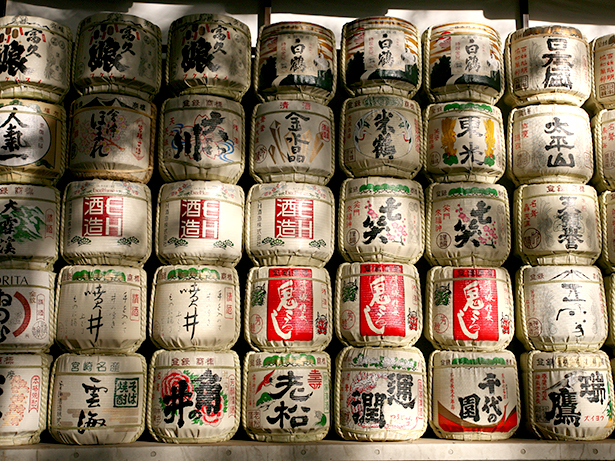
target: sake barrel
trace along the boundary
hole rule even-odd
[[[544,184],[523,185],[516,189],[513,201],[514,206],[515,252],[526,264],[540,265],[557,264],[589,265],[595,262],[600,254],[602,241],[597,195],[593,187],[581,184],[572,184],[552,183]]]
[[[422,188],[420,184],[412,180],[378,177],[346,179],[341,187],[339,212],[338,243],[340,251],[347,261],[368,262],[398,262],[413,264],[422,256],[424,249],[424,201]]]
[[[608,336],[608,317],[603,278],[599,269],[595,266],[553,265],[549,266],[522,266],[517,273],[516,295],[517,303],[517,336],[528,350],[536,349],[544,351],[570,350],[593,351],[600,349]]]
[[[249,160],[250,175],[259,183],[285,181],[305,182],[325,185],[332,178],[335,166],[334,134],[335,124],[333,112],[329,107],[312,101],[282,100],[261,103],[255,107],[252,115]]]
[[[255,350],[269,352],[311,352],[322,351],[329,345],[332,335],[332,294],[331,282],[328,271],[323,268],[309,267],[266,266],[251,269],[248,274],[245,296],[244,332],[246,341]]]
[[[0,446],[9,446],[39,443],[41,433],[46,427],[48,404],[48,395],[49,373],[52,357],[48,355],[30,354],[6,354],[0,354],[0,373],[2,384],[2,394],[0,398]]]
[[[242,256],[243,223],[244,219],[244,193],[241,187],[214,181],[187,180],[163,185],[158,198],[158,211],[156,221],[156,245],[155,250],[158,257],[164,264],[210,264],[228,266],[235,266]]]
[[[238,273],[235,269],[221,266],[177,265],[159,267],[154,276],[150,307],[149,338],[160,348],[171,350],[222,350],[231,348],[239,338],[241,317]]]
[[[335,313],[335,325],[337,337],[343,344],[358,347],[406,347],[414,345],[420,337],[423,330],[423,318],[419,275],[415,265],[392,263],[344,263],[338,267],[336,278]]]
[[[39,101],[20,99],[5,99],[0,101],[0,136],[3,140],[0,155],[0,183],[9,183],[38,184],[54,186],[64,173],[67,161],[67,128],[66,111],[61,105],[45,103]]]
[[[615,69],[612,64],[615,48],[615,34],[607,34],[593,39],[590,44],[593,66],[593,70],[591,90],[591,98],[598,108],[615,108]]]
[[[300,353],[286,353],[248,352],[244,359],[242,397],[242,424],[249,437],[257,441],[274,442],[311,442],[323,439],[328,433],[331,423],[330,401],[331,387],[331,365],[329,355],[324,352]]]
[[[166,74],[166,82],[176,94],[212,94],[239,101],[250,87],[251,77],[251,36],[249,27],[242,22],[226,15],[212,14],[192,14],[181,17],[172,22],[169,29]]]
[[[142,184],[98,179],[72,182],[68,184],[64,194],[62,219],[63,225],[63,233],[60,246],[62,256],[69,264],[142,266],[151,254],[152,228],[151,193],[148,187]]]
[[[388,441],[415,440],[423,435],[427,427],[429,408],[429,399],[426,393],[426,369],[425,360],[420,350],[414,347],[400,349],[392,348],[359,348],[347,347],[340,352],[336,361],[335,392],[334,397],[335,427],[337,434],[346,440],[373,441]]]
[[[246,250],[255,265],[305,265],[317,267],[323,267],[333,255],[334,241],[335,200],[332,191],[324,186],[290,182],[280,182],[268,184],[257,184],[250,189],[246,202],[245,239]]]
[[[608,316],[608,335],[604,344],[611,348],[615,348],[615,275],[612,274],[604,277],[604,288],[606,295],[606,308]]]
[[[58,241],[60,221],[60,193],[55,187],[17,184],[0,185],[0,252],[0,267],[9,268],[19,268],[47,270],[51,268],[58,257]]]
[[[458,101],[428,105],[424,115],[424,135],[421,139],[422,143],[421,147],[425,160],[425,171],[434,181],[441,182],[472,181],[494,183],[500,179],[506,168],[506,149],[502,116],[500,109],[490,104]]]
[[[431,416],[429,420],[431,427],[439,438],[464,441],[477,440],[501,440],[510,438],[515,432],[520,424],[521,404],[516,357],[511,351],[505,350],[490,352],[446,351],[435,350],[430,357],[429,393],[431,397]]]
[[[46,352],[53,344],[56,334],[55,274],[47,271],[12,269],[6,269],[0,268],[0,349],[3,353],[22,352]]]
[[[69,162],[69,169],[78,178],[93,178],[131,181],[147,183],[153,173],[156,120],[156,106],[142,99],[118,94],[88,94],[75,100],[71,107],[71,122]]]
[[[149,370],[147,425],[149,432],[157,441],[171,443],[204,443],[225,441],[231,438],[238,429],[240,420],[241,378],[239,359],[235,351],[174,351],[158,350],[153,354]]]
[[[466,352],[473,351],[493,351],[505,349],[512,339],[515,331],[514,320],[515,315],[512,285],[509,273],[505,268],[491,267],[467,267],[435,266],[428,271],[425,293],[426,299],[426,321],[425,336],[436,349],[441,349]]]
[[[0,98],[22,98],[40,100],[59,104],[70,89],[70,74],[73,40],[70,28],[56,22],[43,18],[19,15],[21,16],[6,16],[0,19],[0,43],[2,43],[0,74]]]
[[[78,26],[72,73],[72,83],[80,94],[97,93],[118,93],[132,95],[150,101],[160,90],[162,71],[162,33],[158,26],[143,18],[128,14],[115,12],[94,14],[83,19]]]
[[[595,169],[592,183],[596,188],[598,192],[602,192],[606,190],[615,190],[615,110],[606,110],[601,111],[591,119],[591,126],[593,135],[595,158]]]
[[[543,439],[573,441],[605,440],[613,432],[613,381],[611,365],[607,354],[602,351],[586,352],[564,351],[550,352],[532,351],[522,355],[520,360],[526,399],[526,408],[528,424],[537,436]]]
[[[334,33],[321,25],[305,22],[289,21],[260,26],[258,37],[254,65],[253,85],[259,97],[264,101],[279,99],[313,100],[327,105],[335,94],[337,83],[337,56]]]
[[[420,40],[417,28],[409,22],[403,19],[385,16],[374,16],[357,19],[344,24],[342,31],[340,63],[341,80],[347,92],[352,95],[374,93],[390,93],[411,98],[416,94],[421,84],[421,68],[422,64]]]
[[[361,177],[377,175],[413,179],[424,164],[421,152],[422,132],[421,111],[418,103],[405,97],[393,95],[370,94],[350,98],[344,101],[340,118],[339,149],[340,166],[348,177]]]
[[[600,195],[601,238],[602,251],[598,263],[609,273],[615,272],[615,194],[609,190]]]
[[[431,265],[478,266],[500,266],[505,262],[510,252],[511,244],[511,232],[509,204],[506,188],[498,184],[488,184],[472,182],[458,182],[445,184],[432,184],[427,190],[425,256]]]
[[[540,103],[551,103],[581,106],[590,95],[591,85],[590,68],[591,62],[589,46],[585,37],[581,31],[573,27],[557,25],[522,28],[510,33],[506,40],[505,49],[507,97],[511,105],[516,106]]]
[[[431,102],[440,102],[462,100],[495,104],[504,93],[504,73],[502,43],[498,32],[488,25],[470,22],[458,22],[432,26],[425,30],[422,36],[424,62],[423,71],[423,86]]]
[[[561,183],[587,183],[594,173],[593,143],[589,117],[585,109],[561,104],[539,104],[511,110],[508,126],[509,148],[508,153],[509,177],[517,185],[524,184],[556,182]]]
[[[77,353],[115,353],[136,351],[145,339],[147,319],[147,278],[144,269],[124,266],[80,266],[63,266],[58,278],[57,301],[57,343],[66,351]]]
[[[114,355],[88,355],[62,354],[54,363],[51,376],[50,389],[50,406],[48,416],[48,430],[56,441],[66,444],[89,445],[106,445],[135,442],[144,431],[145,423],[147,378],[145,358],[138,354]]]
[[[168,99],[163,103],[158,134],[158,164],[161,175],[167,182],[191,179],[200,180],[218,180],[235,185],[243,172],[245,161],[244,109],[238,102],[221,97],[202,95],[186,95]]]

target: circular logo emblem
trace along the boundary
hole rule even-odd
[[[447,331],[447,330],[449,326],[449,322],[448,317],[440,313],[435,316],[433,325],[435,330],[438,334],[442,334]]]
[[[262,331],[264,324],[263,320],[261,316],[257,314],[252,314],[254,315],[250,316],[250,321],[249,325],[250,331],[253,334],[258,334]]]
[[[353,228],[347,232],[347,243],[350,245],[356,245],[359,241],[360,236],[359,231]]]
[[[356,315],[350,310],[344,310],[341,314],[341,325],[343,330],[349,330],[355,325],[356,319]]]
[[[261,144],[257,145],[259,146],[256,146],[254,154],[254,158],[256,163],[261,163],[265,161],[267,155],[267,151],[265,146]]]
[[[444,249],[448,248],[450,245],[452,240],[450,234],[449,234],[445,232],[438,234],[436,239],[437,245],[439,248]]]
[[[541,240],[541,235],[540,231],[534,228],[529,228],[524,231],[522,240],[523,242],[523,246],[529,249],[533,249],[537,248],[540,244]]]
[[[528,333],[529,337],[536,337],[541,335],[542,331],[542,325],[540,321],[538,319],[534,318],[530,318],[528,321]]]

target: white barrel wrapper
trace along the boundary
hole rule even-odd
[[[270,182],[285,181],[306,182],[324,185],[332,178],[335,166],[334,132],[335,126],[333,111],[327,106],[311,101],[286,100],[264,102],[256,106],[252,114],[249,156],[249,165],[250,173],[257,182]]]
[[[148,187],[143,184],[105,180],[89,180],[70,182],[64,193],[62,216],[63,228],[60,249],[63,259],[72,264],[90,264],[142,266],[151,254],[152,240],[152,214],[151,193]]]
[[[591,126],[593,135],[595,158],[595,169],[592,183],[596,188],[598,192],[602,192],[606,190],[615,190],[615,110],[606,110],[601,111],[591,119]]]
[[[392,263],[344,263],[337,269],[335,304],[335,325],[337,337],[345,344],[360,347],[410,347],[419,339],[423,329],[423,319],[419,275],[415,266],[406,264]]]
[[[593,39],[590,44],[593,66],[591,101],[600,109],[609,108],[615,108],[615,69],[613,66],[613,58],[615,50],[615,36],[612,34],[607,34]]]
[[[567,350],[584,350],[591,351],[598,350],[606,340],[608,333],[608,319],[603,278],[599,269],[594,266],[566,266],[524,266],[517,272],[517,326],[516,335],[528,350],[536,349],[544,351]]]
[[[586,352],[554,352],[532,351],[522,355],[520,359],[525,395],[525,403],[528,425],[538,437],[554,440],[577,440],[586,441],[607,439],[615,427],[613,419],[613,379],[611,365],[607,355],[604,351]]]
[[[515,330],[514,322],[515,316],[511,278],[507,270],[503,268],[464,267],[438,266],[430,269],[427,274],[426,301],[425,337],[438,349],[461,351],[492,351],[505,349],[513,338]]]
[[[117,355],[87,355],[65,354],[57,358],[53,366],[50,385],[50,404],[48,416],[48,431],[59,443],[85,445],[103,445],[135,442],[145,429],[147,375],[145,358],[139,354]]]
[[[244,193],[241,187],[216,181],[187,180],[163,185],[158,196],[158,211],[156,221],[156,243],[155,250],[158,257],[164,264],[210,264],[228,266],[235,266],[242,256],[244,212]]]
[[[332,336],[332,295],[331,281],[328,272],[325,268],[285,266],[266,266],[251,269],[248,275],[245,297],[244,332],[246,340],[252,348],[260,351],[279,352],[304,352],[323,351],[328,345]]]
[[[609,273],[615,272],[615,192],[607,191],[600,195],[600,213],[601,221],[602,251],[599,260],[599,264]]]
[[[248,352],[245,357],[243,367],[242,404],[242,424],[249,436],[255,440],[269,442],[308,442],[322,440],[327,434],[331,424],[330,397],[331,391],[331,365],[329,355],[324,352],[279,354],[262,352]]]
[[[471,182],[459,182],[444,184],[433,184],[426,189],[426,231],[425,256],[431,265],[478,266],[501,266],[509,256],[511,245],[511,228],[508,195],[506,190],[502,185]]]
[[[48,395],[49,373],[52,357],[48,355],[28,354],[0,354],[0,375],[2,379],[2,393],[0,397],[0,446],[35,444],[40,441],[40,434],[46,427],[48,404]]]
[[[347,179],[342,183],[339,203],[338,220],[338,240],[339,250],[347,261],[368,262],[383,262],[392,261],[413,264],[419,260],[424,250],[424,201],[422,187],[417,181],[382,177],[365,177],[367,178]]]
[[[401,349],[391,348],[359,348],[347,347],[340,352],[336,361],[335,392],[334,396],[335,426],[336,432],[346,440],[373,441],[392,441],[417,439],[423,435],[427,427],[429,414],[429,402],[426,386],[426,366],[424,357],[419,349],[411,347]]]
[[[593,264],[600,254],[602,242],[598,202],[596,191],[593,187],[581,184],[571,184],[553,183],[549,184],[523,185],[515,190],[513,202],[514,208],[513,218],[515,233],[515,253],[527,264],[539,265],[554,264],[573,264],[586,265]]]
[[[160,266],[154,276],[150,307],[149,337],[158,347],[170,350],[219,350],[228,349],[233,346],[239,337],[241,320],[240,307],[239,280],[236,269],[220,266],[178,266]]]
[[[144,269],[122,266],[64,266],[58,277],[57,302],[57,343],[68,352],[83,353],[106,353],[135,352],[145,339],[147,319],[146,301],[147,297],[147,278]]]
[[[228,183],[235,184],[243,172],[245,161],[245,135],[244,131],[245,119],[244,109],[239,103],[222,97],[199,95],[186,95],[166,100],[162,106],[158,139],[158,157],[160,174],[167,181],[180,181],[188,179],[209,180],[218,180]]]
[[[203,351],[172,351],[158,350],[153,354],[150,365],[149,374],[147,425],[149,431],[156,440],[169,443],[204,443],[225,441],[231,438],[238,429],[240,420],[241,378],[240,363],[236,352],[232,351],[207,352]]]
[[[604,287],[606,295],[606,307],[608,315],[608,335],[605,344],[611,348],[615,348],[615,274],[613,274],[604,277]]]
[[[501,440],[510,438],[517,429],[521,420],[521,404],[516,357],[511,351],[502,350],[494,352],[434,351],[430,357],[430,369],[429,392],[431,399],[431,410],[430,425],[439,438],[458,440]]]

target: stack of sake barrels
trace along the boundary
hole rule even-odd
[[[425,337],[437,348],[430,356],[429,394],[431,399],[430,425],[438,437],[459,440],[499,440],[509,438],[518,428],[520,420],[520,392],[515,354],[506,349],[514,334],[514,308],[510,275],[503,265],[509,256],[511,245],[509,200],[506,188],[497,182],[505,171],[505,147],[502,115],[496,105],[504,90],[502,43],[498,32],[488,26],[475,23],[455,23],[429,27],[423,34],[424,57],[424,88],[432,104],[425,110],[425,136],[422,149],[426,158],[425,171],[434,182],[426,191],[426,258],[433,267],[428,271],[425,293],[426,304]]]
[[[335,303],[335,327],[338,338],[346,347],[337,356],[334,400],[336,432],[344,439],[377,441],[410,440],[422,437],[427,427],[429,401],[426,392],[426,365],[423,353],[414,345],[422,333],[422,307],[419,275],[415,265],[424,252],[424,202],[422,186],[413,179],[422,167],[420,148],[422,129],[420,107],[412,98],[421,86],[421,54],[420,39],[416,27],[405,20],[388,17],[367,17],[344,24],[341,46],[341,80],[351,97],[344,102],[341,113],[339,143],[340,166],[349,178],[342,183],[339,201],[338,246],[346,261],[337,269]]]
[[[516,30],[508,36],[506,44],[507,98],[513,107],[509,119],[509,137],[508,174],[517,187],[514,196],[515,251],[525,265],[517,271],[517,335],[528,351],[520,358],[525,392],[526,422],[538,437],[560,440],[597,440],[607,438],[613,430],[613,380],[608,355],[599,350],[607,338],[608,320],[602,273],[594,264],[600,256],[603,239],[597,193],[588,183],[594,172],[589,115],[580,107],[590,95],[592,58],[588,43],[582,33],[574,28],[554,25]],[[600,165],[596,172],[596,185],[605,190],[604,160],[597,148],[603,144],[602,130],[608,130],[608,113],[601,113],[595,118],[597,151]],[[610,207],[610,191],[602,195],[604,227],[613,229]],[[608,250],[603,255],[605,267],[612,271]],[[605,240],[605,248],[612,246],[612,232],[609,242]]]
[[[254,66],[254,88],[261,103],[256,105],[252,114],[249,169],[252,176],[258,183],[251,188],[247,196],[245,238],[247,253],[256,266],[249,271],[246,285],[244,330],[246,341],[255,350],[245,355],[243,377],[242,422],[247,434],[254,440],[277,442],[317,441],[326,436],[331,424],[330,400],[331,382],[331,359],[324,350],[331,342],[331,283],[328,271],[324,267],[334,253],[335,196],[326,185],[333,175],[335,154],[333,148],[333,113],[327,105],[335,94],[337,74],[337,57],[333,32],[319,25],[302,22],[282,22],[263,26],[259,29]]]

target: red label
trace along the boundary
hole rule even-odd
[[[269,277],[274,278],[268,281],[267,330],[267,338],[271,341],[310,341],[313,337],[313,289],[311,280],[287,279],[292,276],[301,277],[307,271],[300,269],[284,269],[285,276],[277,275],[281,271],[274,269],[269,269]],[[280,277],[279,280],[273,277]]]
[[[220,201],[180,199],[180,229],[179,238],[210,239],[219,239],[219,225]]]
[[[83,219],[82,236],[106,237],[110,236],[115,237],[119,237],[123,235],[123,215],[124,203],[122,197],[106,196],[93,196],[89,197],[85,197],[83,203]]]
[[[453,286],[453,332],[455,340],[497,341],[499,337],[499,326],[497,288],[494,269],[454,269],[453,274],[454,279]]]
[[[30,390],[29,405],[29,411],[38,411],[40,402],[41,392],[41,377],[36,375],[31,378]]]
[[[314,205],[312,200],[306,199],[293,199],[288,198],[284,199],[275,199],[275,238],[297,238],[314,239]]]
[[[366,264],[361,266],[361,272],[360,283],[360,335],[365,336],[405,336],[406,332],[404,279],[402,275],[396,275],[402,272],[401,265],[381,264]]]

